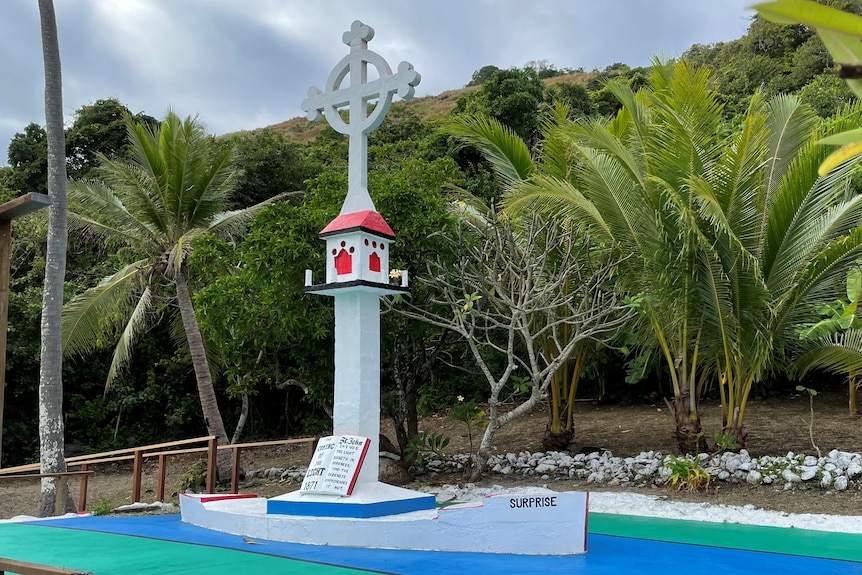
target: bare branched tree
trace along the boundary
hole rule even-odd
[[[426,272],[415,280],[425,284],[432,295],[428,301],[412,303],[407,301],[392,304],[398,313],[454,331],[464,338],[479,369],[489,385],[489,422],[473,460],[476,474],[484,468],[496,430],[526,414],[545,398],[554,373],[571,356],[578,343],[588,339],[606,343],[629,317],[630,311],[612,288],[611,283],[616,264],[609,251],[594,248],[586,237],[575,230],[566,230],[537,216],[514,220],[494,212],[482,214],[462,204],[450,245],[454,258],[440,257],[428,263]],[[529,390],[524,400],[513,409],[502,413],[503,392],[515,381],[519,369],[529,380]],[[541,346],[543,340],[554,344]]]

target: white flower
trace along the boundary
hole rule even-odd
[[[400,278],[403,274],[402,270],[394,269],[390,271],[389,275],[390,279],[393,279]]]
[[[459,402],[463,402],[465,398],[464,397],[463,395],[458,395],[457,397],[457,401]]]

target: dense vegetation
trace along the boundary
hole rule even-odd
[[[480,68],[462,92],[397,104],[369,142],[369,187],[376,206],[399,236],[390,263],[415,277],[409,308],[396,300],[383,316],[383,412],[394,420],[401,448],[417,435],[419,414],[449,409],[459,397],[480,402],[550,401],[549,446],[566,446],[577,434],[570,407],[576,393],[602,398],[638,398],[654,391],[671,401],[681,448],[694,449],[714,432],[743,443],[745,400],[750,393],[789,384],[812,328],[862,298],[848,288],[859,253],[859,172],[847,164],[827,178],[817,178],[816,167],[828,151],[812,143],[820,136],[859,125],[862,111],[814,30],[753,19],[747,35],[728,43],[692,46],[678,62],[635,68],[619,63],[591,72],[533,62],[520,69]],[[300,192],[259,211],[244,236],[196,235],[183,265],[203,337],[227,436],[242,421],[246,439],[322,432],[329,427],[333,352],[331,300],[303,293],[303,270],[322,270],[323,249],[317,234],[337,213],[346,191],[347,141],[335,132],[296,120],[280,126],[211,140],[213,158],[230,158],[236,167],[224,208],[241,211],[286,192]],[[143,255],[141,245],[74,233],[70,238],[66,292],[68,301],[123,269],[137,269],[154,305],[134,340],[134,351],[117,364],[112,361],[125,324],[95,325],[84,356],[70,356],[65,367],[66,440],[93,451],[205,433],[190,345],[176,325],[177,304],[159,266],[164,244]],[[541,246],[547,270],[615,270],[577,297],[554,300],[554,313],[574,317],[582,300],[596,296],[609,310],[603,330],[586,331],[587,322],[555,322],[548,313],[534,315],[525,336],[506,353],[506,335],[489,331],[477,350],[445,321],[421,321],[417,318],[489,318],[501,290],[480,279],[501,277],[499,269],[470,256],[479,241],[492,243],[513,262]],[[46,219],[39,214],[14,222],[3,466],[34,459],[38,448],[36,428],[40,300],[45,258]],[[80,108],[66,135],[69,174],[83,190],[120,173],[136,153],[125,117],[137,123],[139,139],[160,123],[146,114],[131,115],[122,103],[108,98]],[[8,148],[9,167],[0,169],[0,200],[46,188],[46,130],[32,123],[16,134]],[[722,430],[701,430],[697,422],[697,399],[704,394],[720,395],[727,410]],[[441,298],[439,277],[448,268],[476,274],[476,289]],[[533,244],[519,243],[538,214],[560,227],[556,236],[531,235]],[[862,15],[862,2],[843,0],[828,3]],[[485,237],[479,220],[506,232]],[[577,238],[564,249],[547,247],[561,238]],[[566,280],[558,285],[565,295],[577,292]],[[120,297],[108,317],[131,302]],[[580,268],[562,267],[577,256]],[[155,259],[135,268],[145,254]]]

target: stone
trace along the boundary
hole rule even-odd
[[[725,468],[729,473],[733,473],[737,471],[742,463],[739,457],[734,455],[728,458],[725,462]]]
[[[800,476],[789,469],[785,469],[782,473],[782,476],[788,484],[801,482]]]
[[[444,488],[436,495],[436,499],[438,503],[445,503],[450,502],[455,500],[457,496],[456,492],[451,489]]]
[[[846,470],[846,474],[848,478],[853,479],[862,474],[862,466],[855,462],[851,461],[849,465],[847,466]]]
[[[815,466],[807,466],[803,467],[800,473],[800,477],[802,481],[809,481],[815,477],[819,467]]]
[[[762,478],[761,473],[755,470],[750,470],[747,474],[745,479],[747,483],[755,485],[759,484]]]
[[[410,482],[411,478],[408,472],[395,461],[389,458],[379,457],[378,479],[380,482],[398,486],[404,485]]]
[[[833,486],[836,491],[845,491],[848,487],[848,480],[846,476],[841,476],[837,477],[836,476]]]

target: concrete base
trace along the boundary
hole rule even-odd
[[[183,521],[201,527],[248,537],[305,544],[369,548],[382,548],[538,555],[567,555],[584,553],[586,549],[587,492],[566,492],[547,494],[505,494],[486,497],[481,504],[458,504],[439,509],[430,509],[370,518],[268,514],[267,509],[272,501],[288,501],[284,495],[269,501],[263,498],[234,498],[204,502],[205,496],[181,494],[180,502]]]
[[[349,497],[332,495],[302,494],[297,491],[269,499],[267,503],[267,514],[294,515],[321,517],[366,518],[386,516],[425,510],[432,510],[436,508],[436,500],[433,495],[417,492],[378,482],[358,484]]]

